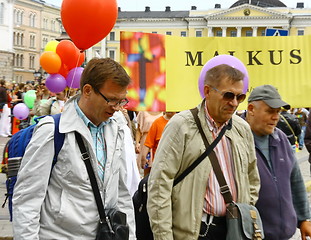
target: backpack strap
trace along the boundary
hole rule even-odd
[[[53,160],[52,167],[56,164],[58,155],[63,145],[65,137],[65,133],[60,133],[59,131],[59,127],[60,119],[61,113],[54,115],[50,115],[53,117],[54,121],[54,154],[55,152]]]

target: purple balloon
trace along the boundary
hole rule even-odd
[[[22,103],[18,103],[18,104],[14,106],[13,110],[13,114],[17,119],[22,120],[27,118],[29,114],[29,109],[26,104]]]
[[[81,76],[83,72],[84,68],[80,67],[76,67],[76,68],[71,69],[68,74],[66,78],[67,86],[71,88],[79,88],[80,86],[80,82]]]
[[[207,71],[212,68],[219,65],[224,64],[226,64],[241,71],[244,75],[243,83],[244,83],[243,89],[243,93],[247,93],[249,84],[249,79],[248,72],[244,64],[237,58],[233,56],[229,55],[219,55],[215,57],[214,57],[207,62],[203,67],[200,74],[198,84],[201,97],[203,98],[205,97],[204,92],[204,79]]]
[[[55,93],[62,92],[66,87],[66,81],[64,77],[62,75],[58,74],[51,74],[47,77],[46,82],[46,86],[50,91]]]

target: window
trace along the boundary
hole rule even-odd
[[[157,34],[157,31],[152,31],[152,33]]]
[[[24,35],[22,32],[20,35],[20,45],[23,46],[24,46]]]
[[[35,48],[35,35],[30,35],[30,48]]]
[[[253,35],[253,31],[251,30],[246,30],[245,36],[250,37]]]
[[[234,30],[230,32],[230,36],[233,37],[237,37],[237,32],[238,31]]]
[[[167,35],[172,35],[172,32],[171,31],[167,31],[166,34]]]
[[[298,30],[297,33],[298,36],[303,36],[304,34],[304,30]]]
[[[29,67],[30,69],[34,69],[35,67],[35,56],[34,55],[30,55],[29,58]]]
[[[23,20],[23,11],[22,11],[18,9],[14,9],[14,20],[15,24],[20,25],[22,24]]]
[[[197,30],[196,33],[196,37],[202,37],[202,31],[201,30]]]
[[[48,42],[48,38],[47,37],[43,37],[42,44],[43,42],[43,46],[47,46],[46,45]]]
[[[261,32],[261,36],[265,36],[265,30],[262,30]]]
[[[4,3],[1,3],[0,6],[0,24],[3,24],[4,22]]]
[[[181,36],[182,37],[186,37],[187,36],[186,31],[181,31],[180,37]]]
[[[36,17],[35,13],[30,13],[29,18],[29,26],[31,27],[35,27],[35,23]]]
[[[216,33],[216,37],[222,37],[222,30],[217,30]]]
[[[110,32],[110,41],[115,41],[115,32]]]
[[[51,30],[54,31],[55,31],[55,20],[52,20],[51,23]]]
[[[114,61],[115,59],[115,51],[113,50],[109,50],[109,58],[113,59]]]

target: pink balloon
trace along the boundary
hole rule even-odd
[[[226,64],[241,71],[244,75],[243,83],[244,81],[243,93],[246,93],[248,89],[249,83],[249,79],[248,72],[244,64],[237,58],[233,56],[229,55],[219,55],[215,57],[214,57],[207,62],[203,67],[200,74],[198,82],[200,94],[203,99],[204,97],[204,79],[207,71],[212,68],[214,67],[222,64]]]
[[[79,88],[80,86],[80,82],[81,76],[83,72],[84,68],[80,67],[76,67],[76,68],[71,69],[68,74],[66,78],[67,86],[71,88]]]
[[[18,104],[14,106],[13,110],[13,114],[17,119],[22,120],[27,118],[29,114],[29,109],[26,104],[22,103],[18,103]]]
[[[46,82],[46,86],[50,91],[55,93],[62,92],[66,87],[66,81],[64,77],[62,75],[58,74],[51,74],[47,77]]]

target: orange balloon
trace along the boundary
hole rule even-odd
[[[47,52],[43,52],[40,58],[40,64],[45,71],[50,74],[58,73],[59,69],[60,70],[62,62],[61,59],[57,53],[50,51],[45,51]]]
[[[106,37],[113,27],[117,19],[118,12],[116,0],[63,0],[61,8],[61,15],[62,23],[66,31],[72,40],[78,48],[82,50],[86,50]]]

